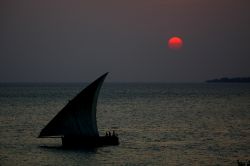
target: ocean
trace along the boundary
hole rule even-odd
[[[103,147],[95,149],[61,149],[61,139],[46,138],[37,138],[42,128],[79,92],[88,84],[85,83],[0,83],[0,166],[45,165],[75,166],[86,165],[122,165],[126,166],[155,165],[200,165],[204,166],[237,165],[237,160],[243,161],[250,160],[250,84],[245,83],[178,83],[174,84],[166,83],[104,83],[99,97],[97,111],[97,122],[100,135],[105,135],[105,132],[115,130],[120,139],[120,145]]]

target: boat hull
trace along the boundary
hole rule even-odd
[[[119,138],[116,136],[110,136],[92,137],[73,137],[71,136],[65,137],[66,136],[62,137],[62,143],[63,147],[73,148],[90,147],[95,147],[108,146],[112,146],[119,145]]]

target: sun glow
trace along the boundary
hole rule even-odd
[[[183,44],[183,40],[179,37],[174,36],[176,37],[171,37],[168,41],[168,47],[171,49],[176,50],[180,50],[178,49],[182,48]]]

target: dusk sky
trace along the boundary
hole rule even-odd
[[[114,0],[34,0],[0,0],[0,82],[82,82],[91,81],[106,72],[111,72],[106,81],[113,82],[199,82],[209,79],[224,77],[246,77],[250,75],[250,0],[244,0]],[[167,47],[167,40],[173,36],[180,36],[185,43],[180,50],[172,50]]]

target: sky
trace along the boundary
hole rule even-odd
[[[0,0],[0,82],[84,82],[91,81],[106,72],[110,73],[107,81],[114,82],[201,82],[208,79],[224,77],[246,77],[250,75],[250,0],[244,0],[114,0],[21,0]],[[180,36],[185,43],[180,50],[172,50],[167,47],[167,40],[173,36]]]

